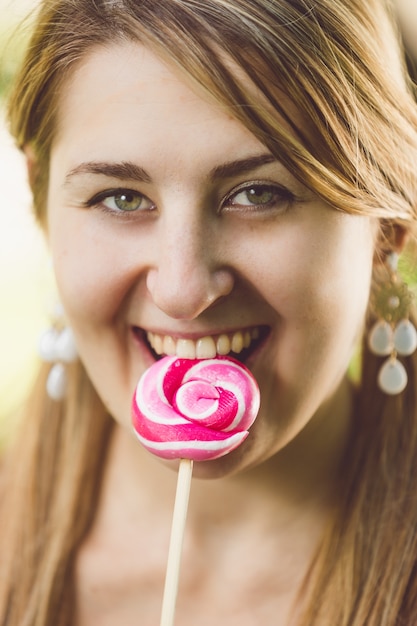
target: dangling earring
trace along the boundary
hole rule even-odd
[[[369,350],[376,355],[389,357],[380,368],[378,376],[378,385],[382,391],[390,395],[397,395],[405,389],[408,381],[407,373],[403,364],[397,359],[397,355],[404,356],[410,356],[417,348],[417,332],[415,327],[408,319],[410,307],[413,295],[408,288],[406,284],[402,282],[397,273],[398,263],[398,253],[391,253],[387,260],[388,279],[379,283],[375,291],[373,299],[374,312],[379,319],[371,329],[368,340]]]
[[[58,401],[62,400],[65,396],[67,388],[67,376],[66,365],[77,360],[78,355],[73,333],[71,329],[61,323],[61,326],[53,326],[42,333],[39,344],[39,356],[46,362],[53,363],[46,382],[46,390],[49,397],[54,400]]]

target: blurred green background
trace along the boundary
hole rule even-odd
[[[49,269],[48,256],[42,235],[34,221],[31,211],[31,199],[27,183],[24,160],[8,134],[4,119],[4,98],[12,76],[21,56],[27,29],[25,25],[16,32],[17,26],[36,4],[33,0],[0,0],[0,180],[1,198],[0,205],[1,217],[0,242],[0,440],[13,425],[13,419],[5,419],[16,413],[28,389],[34,373],[37,354],[37,337],[47,323],[48,314],[47,307],[53,296],[53,285]]]

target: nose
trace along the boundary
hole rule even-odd
[[[234,283],[232,272],[221,259],[221,253],[216,236],[206,224],[180,218],[160,221],[155,261],[148,271],[146,283],[149,294],[158,308],[171,318],[185,320],[195,319],[223,297],[231,293]]]

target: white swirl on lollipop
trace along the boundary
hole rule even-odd
[[[134,395],[132,411],[133,425],[138,438],[145,448],[158,456],[168,459],[183,458],[199,461],[215,459],[228,453],[241,444],[248,435],[248,428],[253,424],[259,409],[260,398],[258,386],[252,374],[240,362],[224,357],[201,360],[182,359],[175,357],[166,357],[153,364],[141,377]]]

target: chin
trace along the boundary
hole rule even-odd
[[[255,460],[254,446],[250,436],[236,449],[216,459],[204,461],[193,461],[193,478],[204,480],[215,480],[233,476],[248,469],[257,465],[263,461],[259,460]],[[160,459],[166,466],[176,472],[179,466],[180,460],[170,460]]]

